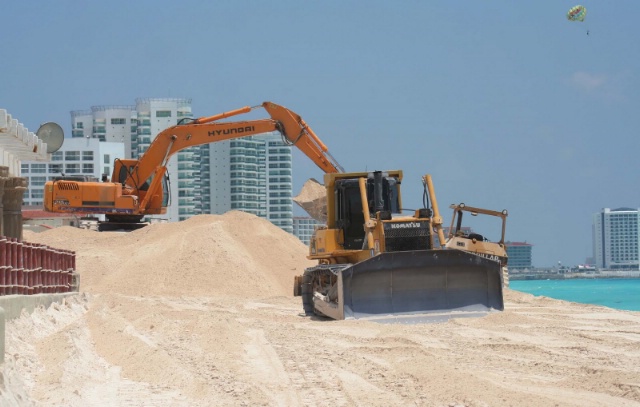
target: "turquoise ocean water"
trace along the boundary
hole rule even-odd
[[[571,279],[569,280],[521,280],[509,282],[509,288],[515,290],[539,296],[544,296],[557,299],[581,303],[599,305],[622,310],[640,311],[640,279]]]

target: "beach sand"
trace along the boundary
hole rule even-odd
[[[224,215],[201,215],[179,223],[156,224],[128,233],[94,231],[63,227],[37,234],[25,230],[24,240],[76,251],[82,293],[52,306],[7,322],[5,362],[1,368],[0,399],[1,406],[478,406],[640,406],[640,313],[565,302],[506,290],[505,309],[482,318],[457,319],[435,324],[395,325],[361,321],[332,321],[303,316],[300,297],[292,297],[292,278],[314,263],[306,259],[307,246],[267,221],[241,212],[230,212]]]

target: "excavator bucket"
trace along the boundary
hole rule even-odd
[[[384,322],[432,322],[457,317],[483,316],[492,311],[500,311],[504,309],[502,286],[502,271],[499,263],[479,256],[458,250],[426,250],[383,253],[347,268],[341,271],[343,315],[345,319],[375,319]]]

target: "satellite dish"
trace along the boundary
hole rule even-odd
[[[43,141],[43,142],[47,144],[47,154],[53,153],[60,149],[63,143],[64,139],[64,135],[63,130],[59,124],[52,122],[48,122],[40,126],[35,135]]]

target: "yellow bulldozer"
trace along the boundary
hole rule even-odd
[[[310,241],[308,258],[319,261],[317,265],[307,269],[294,279],[294,295],[301,296],[304,313],[336,319],[369,319],[385,322],[412,323],[418,321],[437,321],[457,317],[481,316],[493,311],[500,311],[504,309],[501,265],[499,261],[478,255],[455,245],[447,245],[431,177],[427,175],[422,177],[424,207],[405,214],[402,206],[401,187],[403,175],[402,170],[350,173],[328,173],[324,175],[323,196],[304,201],[293,199],[316,219],[324,221],[327,225],[317,228]]]

